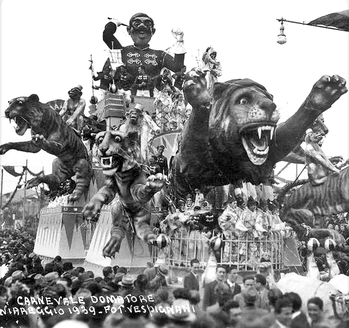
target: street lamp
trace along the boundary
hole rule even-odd
[[[282,17],[281,19],[280,33],[277,37],[277,43],[281,44],[281,45],[286,43],[287,42],[286,35],[284,33],[284,28],[283,23],[284,19]]]

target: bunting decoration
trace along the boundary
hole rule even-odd
[[[21,176],[23,173],[25,169],[25,167],[22,167],[23,169],[21,173],[16,172],[15,167],[16,166],[2,166],[5,171],[15,177]]]
[[[308,25],[314,26],[318,26],[320,25],[324,26],[337,28],[339,30],[349,32],[349,10],[343,10],[345,11],[337,12],[333,13],[322,16],[308,23]]]

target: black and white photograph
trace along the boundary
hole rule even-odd
[[[191,1],[51,0],[1,0],[0,9],[0,328],[344,328],[349,327],[349,6],[348,1],[304,0]]]

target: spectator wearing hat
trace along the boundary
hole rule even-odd
[[[118,269],[119,269],[119,265],[115,265],[111,268],[113,268],[114,276],[116,274]]]
[[[146,267],[143,272],[146,275],[148,282],[155,278],[156,274],[157,274],[157,270],[152,262],[147,262],[146,265]]]
[[[228,285],[224,282],[220,283],[218,283],[215,288],[215,296],[216,294],[217,303],[207,308],[207,313],[208,313],[213,317],[216,322],[218,327],[226,327],[229,323],[229,310],[224,307],[224,306],[228,301],[233,299],[232,293]]]
[[[124,295],[128,294],[134,290],[134,279],[131,275],[127,274],[123,276],[121,282],[118,283],[118,284],[120,287],[120,292],[123,296]]]
[[[115,276],[113,268],[111,266],[107,266],[102,269],[103,276],[102,281],[100,282],[102,286],[108,289],[108,288],[114,290],[118,290],[118,282],[115,282]]]
[[[12,283],[15,283],[17,281],[21,281],[24,277],[25,276],[23,271],[19,270],[17,270],[13,272],[11,276],[12,278]]]
[[[128,270],[124,267],[119,267],[118,269],[117,267],[116,273],[114,278],[114,282],[117,284],[122,281],[123,276],[127,274]]]
[[[113,269],[111,266],[107,266],[105,267],[104,267],[102,271],[103,275],[103,280],[107,283],[111,281],[112,281],[115,276]]]
[[[258,296],[258,293],[255,287],[248,287],[244,289],[243,288],[242,293],[241,292],[244,301],[244,305],[241,309],[241,319],[254,319],[261,318],[261,317],[269,315],[269,311],[257,307],[256,304]],[[241,308],[241,303],[240,306]]]
[[[170,322],[177,324],[181,327],[191,327],[191,323],[192,323],[196,320],[196,316],[194,312],[193,314],[192,308],[189,301],[185,299],[176,299],[175,301],[174,299],[171,309],[171,311],[169,311],[168,316],[170,318]]]
[[[54,271],[47,273],[44,277],[47,283],[51,284],[52,282],[57,280],[59,277],[59,276],[58,272]]]
[[[246,307],[246,292],[244,295],[243,291],[247,289],[252,288],[255,290],[256,290],[256,284],[254,275],[247,275],[243,277],[243,283],[242,285],[241,292],[237,294],[233,297],[233,300],[238,301],[241,309],[242,309]],[[256,293],[256,298],[254,301],[254,305],[256,304],[260,304],[260,297],[257,293],[257,290]]]
[[[148,288],[149,290],[154,292],[158,290],[159,289],[164,288],[168,286],[167,283],[166,278],[169,272],[169,269],[167,265],[163,264],[161,264],[158,268],[157,266],[157,271],[156,275],[153,279],[149,281],[148,286]]]
[[[164,145],[158,145],[157,148],[157,152],[154,156],[155,162],[160,168],[160,173],[164,174],[164,175],[168,176],[168,163],[167,158],[163,155],[165,147]]]
[[[148,279],[146,275],[144,274],[139,274],[136,279],[134,284],[135,286],[135,291],[139,293],[140,294],[144,295],[148,294],[147,286],[148,284]]]
[[[199,291],[200,287],[199,286],[199,275],[198,271],[200,266],[200,263],[198,259],[192,259],[190,262],[190,264],[191,270],[189,274],[184,277],[184,279],[183,284],[185,289],[190,290],[195,290]]]
[[[72,262],[65,262],[64,264],[63,262],[62,269],[62,276],[71,275],[72,271],[74,268]]]

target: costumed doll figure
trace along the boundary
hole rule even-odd
[[[111,22],[107,23],[103,32],[103,40],[109,48],[117,52],[117,56],[120,63],[125,65],[128,73],[135,79],[138,74],[138,68],[144,65],[145,73],[152,78],[160,74],[162,68],[165,67],[174,72],[179,72],[184,65],[185,50],[183,38],[184,34],[180,29],[172,29],[172,34],[176,40],[175,45],[170,50],[175,54],[173,58],[168,52],[161,50],[155,50],[150,48],[149,43],[151,39],[156,31],[153,19],[144,13],[135,13],[130,19],[127,31],[133,40],[133,45],[123,47],[114,35],[118,27],[126,24]]]
[[[270,221],[271,219],[267,212],[267,201],[263,199],[260,199],[256,210],[257,212],[256,225],[256,229],[258,232],[260,238],[266,236],[269,230],[271,225]]]
[[[224,245],[223,254],[223,260],[227,263],[230,259],[230,252],[234,257],[237,252],[237,250],[234,242],[232,242],[233,239],[238,238],[238,234],[235,227],[239,217],[236,211],[237,203],[235,199],[231,199],[230,203],[228,203],[225,209],[222,214],[218,218],[218,224],[222,231],[223,236],[225,241]]]
[[[270,245],[268,245],[268,238],[266,237],[270,236],[271,225],[272,219],[272,215],[268,210],[268,205],[266,200],[262,199],[260,199],[257,209],[256,227],[257,233],[258,231],[259,241],[258,246],[261,253],[266,253],[270,252]]]
[[[175,100],[173,102],[173,106],[176,110],[177,128],[178,130],[182,130],[185,124],[189,117],[187,114],[186,107],[186,105],[184,97],[182,93],[177,93]]]
[[[170,215],[174,218],[174,223],[177,227],[177,228],[173,230],[173,233],[171,239],[172,240],[171,247],[171,252],[175,265],[180,264],[183,259],[186,252],[187,242],[186,243],[186,238],[188,238],[188,234],[187,229],[184,225],[185,225],[185,223],[189,218],[177,209],[176,208],[176,212]]]
[[[130,109],[126,115],[126,120],[117,129],[121,131],[132,137],[133,140],[137,140],[138,145],[140,148],[140,162],[144,163],[148,162],[149,158],[149,150],[148,143],[152,136],[160,131],[159,127],[153,122],[148,114],[144,110],[144,106],[140,104],[136,104],[133,108]]]
[[[82,130],[83,124],[83,117],[86,104],[85,100],[81,98],[83,86],[77,85],[79,86],[75,87],[68,91],[69,99],[65,101],[61,110],[59,114],[66,123],[69,126],[73,128],[79,132]]]
[[[196,206],[201,207],[203,202],[205,201],[204,195],[200,190],[199,188],[195,188],[194,193],[195,191],[195,195],[194,206]]]
[[[171,243],[164,248],[162,249],[167,258],[172,258],[175,263],[180,260],[179,248],[178,231],[181,224],[178,219],[178,216],[176,216],[176,213],[169,213],[164,220],[160,222],[160,227],[161,233],[163,233],[167,236],[168,236],[171,241]]]
[[[252,253],[254,254],[255,250],[254,239],[258,237],[258,234],[255,228],[255,226],[257,215],[256,208],[258,203],[251,197],[249,197],[246,208],[242,212],[239,218],[239,220],[236,226],[236,229],[241,231],[239,235],[240,239],[246,239],[239,250],[240,258],[246,261],[250,260],[252,257]],[[242,230],[247,229],[244,231]]]
[[[241,214],[240,219],[243,225],[248,229],[247,236],[250,239],[256,238],[258,237],[258,233],[255,226],[257,217],[257,213],[258,214],[256,210],[257,206],[257,202],[251,197],[250,196],[247,202],[247,207],[243,210]]]
[[[193,198],[189,193],[186,197],[186,199],[184,207],[184,213],[187,215],[192,215],[194,212],[194,205]]]
[[[138,74],[135,79],[134,82],[131,87],[131,95],[134,96],[138,95],[141,96],[147,96],[154,97],[154,88],[151,76],[145,73],[145,69],[143,65],[138,68]]]
[[[194,259],[192,258],[197,258],[197,254],[200,252],[202,247],[201,242],[200,225],[199,223],[200,219],[200,215],[199,213],[195,213],[195,206],[194,208],[194,212],[186,223],[189,233],[188,247],[188,251],[187,256],[189,260]]]
[[[308,176],[310,181],[313,186],[319,185],[325,182],[329,174],[334,173],[338,174],[341,171],[336,167],[335,167],[327,157],[321,147],[323,137],[321,133],[316,133],[309,129],[308,128],[305,140],[305,147],[304,151],[306,156],[306,162],[308,170]]]
[[[204,64],[202,70],[207,72],[206,76],[207,82],[207,87],[211,95],[213,92],[213,87],[214,83],[218,81],[218,76],[219,78],[222,74],[222,68],[220,62],[216,57],[217,57],[217,52],[212,48],[214,47],[208,47],[204,53],[202,57],[202,60]]]
[[[271,236],[270,240],[272,244],[273,256],[274,256],[273,260],[276,261],[277,255],[280,251],[277,245],[279,245],[281,239],[286,236],[286,224],[280,219],[279,212],[279,205],[276,199],[273,201],[269,201],[268,206],[268,207],[271,211]]]
[[[154,77],[153,81],[155,89],[160,92],[166,87],[168,87],[174,92],[176,91],[174,87],[173,86],[173,82],[169,69],[165,68],[163,68],[158,76]]]
[[[100,98],[101,100],[105,98],[105,96],[108,91],[112,91],[112,85],[114,85],[114,92],[115,92],[117,88],[114,80],[115,72],[112,68],[111,63],[109,58],[108,58],[105,63],[102,70],[92,77],[94,81],[100,81],[100,85],[98,87],[94,85],[94,89],[99,90],[100,90]]]
[[[169,123],[171,119],[171,112],[173,107],[173,103],[172,96],[173,91],[167,87],[164,87],[157,95],[155,98],[154,102],[154,106],[156,115],[156,120],[155,118],[156,123],[161,129],[162,132],[166,132],[171,130],[170,129]]]
[[[131,88],[133,84],[134,80],[133,76],[129,73],[128,73],[125,65],[122,65],[116,69],[115,78],[117,88],[117,92],[118,94],[123,96],[124,98],[125,103],[126,107],[129,107],[131,102]]]

